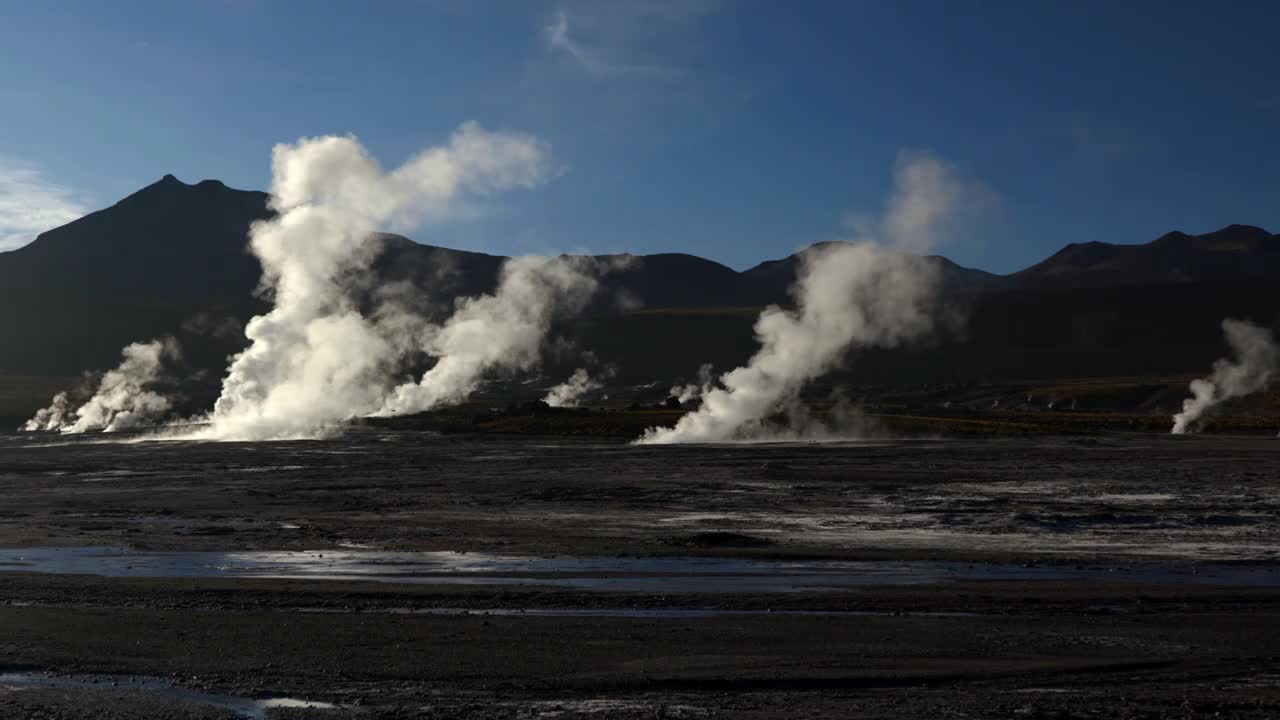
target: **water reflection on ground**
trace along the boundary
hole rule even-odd
[[[344,549],[307,552],[150,552],[108,547],[0,549],[0,571],[93,575],[113,577],[192,577],[342,580],[435,585],[523,585],[564,587],[593,591],[734,593],[747,592],[799,592],[881,585],[924,585],[968,581],[1080,581],[1264,587],[1280,587],[1280,567],[1272,565],[1219,563],[1136,563],[1120,565],[1032,565],[923,561],[869,561],[801,560],[698,557],[544,557],[452,552],[422,552],[410,553]]]

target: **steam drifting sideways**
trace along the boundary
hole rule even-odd
[[[1280,349],[1273,334],[1270,330],[1245,321],[1226,318],[1222,324],[1225,337],[1236,359],[1221,358],[1215,362],[1209,377],[1193,380],[1189,385],[1192,396],[1184,401],[1182,411],[1174,415],[1172,434],[1184,434],[1198,432],[1221,403],[1234,398],[1243,397],[1266,389],[1280,365]]]
[[[103,374],[92,397],[76,408],[69,392],[57,393],[49,406],[41,410],[20,429],[26,431],[57,431],[70,434],[96,430],[109,432],[146,426],[158,422],[171,407],[171,400],[151,387],[161,376],[165,361],[179,358],[180,350],[176,341],[170,337],[151,341],[131,344],[124,348],[122,362],[114,369]]]
[[[930,334],[939,322],[941,271],[937,261],[911,253],[927,252],[955,234],[961,226],[999,205],[998,195],[980,183],[962,178],[949,164],[929,153],[902,153],[895,167],[895,189],[880,220],[860,223],[861,235],[854,243],[832,243],[812,247],[803,254],[792,294],[796,304],[794,310],[771,306],[763,311],[753,327],[760,348],[746,365],[721,375],[719,385],[702,388],[702,405],[669,428],[651,428],[635,442],[645,444],[733,441],[777,435],[765,424],[778,413],[794,414],[805,386],[837,367],[850,349],[897,346]]]
[[[552,175],[547,145],[526,134],[487,131],[469,122],[454,132],[447,145],[427,149],[392,171],[384,171],[352,137],[318,137],[274,148],[271,205],[278,215],[251,227],[250,248],[263,265],[262,288],[275,303],[271,311],[250,321],[245,330],[251,345],[232,360],[217,403],[196,437],[211,439],[273,439],[311,437],[333,423],[381,411],[407,357],[417,352],[442,353],[436,368],[458,365],[449,354],[467,349],[468,325],[501,300],[471,300],[441,329],[385,297],[372,312],[362,313],[351,290],[368,272],[381,247],[370,231],[383,227],[404,227],[446,219],[468,200],[505,190],[538,186]],[[530,275],[555,274],[556,261],[521,259],[504,269],[502,286],[508,289]],[[442,396],[456,401],[467,384],[460,381]],[[425,403],[395,404],[395,410],[424,407]],[[550,292],[562,287],[551,282]]]

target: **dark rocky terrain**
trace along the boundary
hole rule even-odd
[[[1275,649],[1280,641],[1280,486],[1274,439],[1109,434],[1099,437],[652,448],[600,442],[455,436],[365,428],[320,442],[211,444],[11,436],[1,439],[0,494],[0,716],[47,718],[931,718],[1270,718],[1280,713]],[[85,552],[91,574],[68,563]]]

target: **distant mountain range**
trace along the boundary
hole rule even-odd
[[[1174,231],[1146,244],[1118,245],[1096,242],[1069,245],[1042,262],[1011,275],[994,275],[938,257],[953,304],[963,305],[971,318],[965,333],[924,346],[851,358],[850,383],[965,383],[991,380],[1104,375],[1136,375],[1203,372],[1223,350],[1218,324],[1224,316],[1246,317],[1275,326],[1280,316],[1280,237],[1257,227],[1234,225],[1198,237]],[[180,336],[191,366],[217,375],[244,339],[236,328],[265,306],[254,294],[261,268],[246,250],[248,224],[269,216],[266,193],[234,190],[213,179],[189,186],[170,175],[109,207],[43,234],[27,246],[0,255],[0,375],[64,375],[113,366],[124,344],[165,334]],[[622,382],[668,381],[693,375],[703,361],[724,369],[745,360],[755,348],[751,328],[758,307],[787,301],[799,256],[767,262],[742,272],[690,254],[648,255],[607,279],[610,297],[629,298],[626,308],[604,301],[562,332],[619,369]],[[417,244],[401,236],[383,235],[384,251],[375,267],[383,279],[413,282],[427,299],[446,307],[453,297],[492,290],[503,257]]]
[[[1201,235],[1170,232],[1151,242],[1139,245],[1118,245],[1096,242],[1069,245],[1041,263],[1008,276],[1017,288],[1095,288],[1131,285],[1170,285],[1204,283],[1244,283],[1256,285],[1275,282],[1280,271],[1280,237],[1255,226],[1232,225],[1217,231]]]

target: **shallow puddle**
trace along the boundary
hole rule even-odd
[[[877,585],[925,585],[964,581],[1073,581],[1280,587],[1280,565],[1209,563],[1190,564],[1064,565],[1027,566],[1011,564],[944,562],[762,560],[700,557],[542,557],[450,552],[406,553],[348,549],[307,552],[152,552],[106,547],[0,549],[0,571],[93,575],[115,577],[191,577],[337,580],[440,585],[533,585],[566,587],[588,591],[737,593],[748,592],[802,592]]]
[[[320,710],[334,710],[340,706],[328,703],[283,697],[261,699],[201,692],[180,687],[159,679],[124,676],[56,676],[38,673],[0,673],[0,687],[23,688],[50,688],[55,689],[112,692],[141,692],[155,695],[179,702],[227,710],[242,718],[250,720],[268,720],[268,711],[274,708],[294,708]]]

